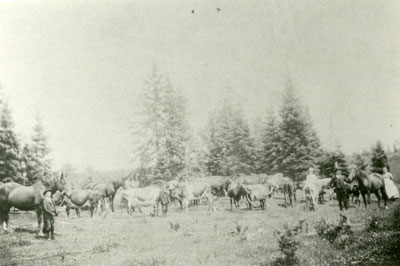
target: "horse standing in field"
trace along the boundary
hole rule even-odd
[[[93,214],[98,204],[101,199],[101,195],[99,191],[95,190],[65,190],[62,194],[62,195],[67,198],[63,198],[64,205],[66,206],[66,210],[68,217],[70,214],[70,209],[74,208],[78,217],[80,217],[80,208],[87,204],[89,204],[90,213],[90,217],[93,217]]]
[[[248,205],[248,209],[251,210],[253,205],[252,201],[250,197],[250,191],[244,186],[243,185],[232,182],[232,180],[228,179],[227,179],[225,183],[225,189],[230,199],[230,210],[233,210],[233,203],[237,209],[238,207],[239,209],[239,203],[242,198],[243,197],[246,201]]]
[[[38,233],[40,232],[42,219],[42,210],[41,205],[43,201],[43,192],[46,190],[50,190],[54,194],[57,190],[62,192],[65,188],[65,181],[62,174],[60,178],[55,178],[47,182],[41,180],[30,186],[25,186],[14,182],[10,182],[5,184],[0,187],[0,222],[2,222],[4,231],[8,231],[9,216],[9,212],[12,207],[16,208],[20,210],[29,211],[36,210],[38,221]]]
[[[103,197],[103,201],[107,199],[110,203],[112,212],[114,212],[114,200],[117,190],[122,187],[122,188],[127,189],[126,180],[126,178],[122,178],[110,182],[102,183],[95,183],[91,182],[83,186],[83,190],[84,189],[98,190],[101,194]]]
[[[289,205],[293,206],[293,201],[296,201],[296,186],[295,182],[294,182],[288,178],[284,178],[284,182],[282,186],[282,188],[284,196],[285,204],[285,208]]]
[[[354,167],[351,171],[349,177],[354,182],[358,182],[358,189],[362,196],[365,207],[366,208],[370,206],[370,193],[374,193],[378,200],[378,209],[380,206],[381,197],[383,198],[385,207],[387,208],[387,197],[384,185],[384,182],[380,174],[376,173],[368,174],[366,172],[362,171],[358,168]]]

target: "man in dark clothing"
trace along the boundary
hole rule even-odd
[[[45,235],[46,239],[49,239],[49,233],[51,233],[51,239],[55,240],[54,235],[54,216],[57,216],[57,214],[54,202],[51,198],[51,190],[47,190],[43,192],[44,198],[42,205],[43,211],[43,217],[44,223],[43,232]]]
[[[332,186],[333,186],[336,193],[339,204],[340,211],[343,211],[343,207],[346,211],[348,208],[348,197],[349,199],[348,192],[348,187],[351,182],[347,177],[343,176],[340,169],[335,170],[335,175],[332,181]]]

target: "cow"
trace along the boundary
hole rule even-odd
[[[128,189],[123,191],[121,200],[126,206],[128,215],[132,218],[132,212],[137,208],[141,214],[142,210],[141,207],[153,207],[153,212],[152,216],[158,216],[160,202],[162,206],[162,216],[166,217],[168,209],[168,202],[169,204],[168,194],[166,190],[155,186],[149,186],[142,188],[134,188]]]

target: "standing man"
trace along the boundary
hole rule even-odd
[[[349,179],[347,177],[343,176],[341,171],[342,170],[338,169],[335,171],[335,175],[331,182],[333,188],[334,186],[334,191],[336,192],[338,203],[339,201],[339,207],[340,211],[343,211],[343,207],[346,211],[348,208],[348,199],[349,197],[347,192],[346,183],[348,184],[351,183]]]
[[[57,214],[54,202],[51,198],[51,190],[47,190],[43,192],[44,198],[42,205],[43,209],[43,219],[44,221],[43,232],[45,234],[45,239],[49,239],[49,233],[51,233],[51,239],[54,240],[54,216],[57,216]]]
[[[318,177],[314,174],[314,170],[313,168],[309,168],[309,170],[305,180],[303,190],[303,194],[306,199],[307,205],[310,201],[312,203],[314,211],[315,210],[317,209],[317,204],[318,194],[319,192],[316,184],[318,183]]]

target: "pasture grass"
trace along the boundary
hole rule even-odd
[[[283,256],[274,233],[287,227],[296,226],[302,219],[309,230],[300,235],[298,248],[295,253],[300,265],[392,265],[396,257],[391,255],[400,242],[393,227],[390,232],[384,228],[378,231],[368,230],[368,218],[375,214],[378,221],[390,219],[394,220],[400,218],[400,212],[393,211],[395,205],[390,205],[391,211],[378,210],[374,201],[370,210],[366,210],[362,207],[351,207],[346,213],[355,236],[355,243],[343,250],[339,250],[327,241],[319,237],[313,228],[321,219],[334,224],[340,222],[339,209],[336,201],[320,206],[314,213],[305,209],[305,203],[298,192],[299,200],[294,207],[282,208],[283,196],[267,201],[265,211],[258,208],[248,212],[243,203],[239,209],[229,211],[229,200],[223,198],[216,201],[219,212],[209,212],[207,204],[189,208],[189,213],[184,213],[173,203],[169,208],[167,217],[150,217],[151,209],[144,209],[142,213],[134,212],[132,218],[116,203],[116,213],[108,212],[104,219],[95,214],[91,219],[88,212],[81,212],[81,218],[77,218],[74,212],[69,219],[61,209],[55,223],[56,241],[37,239],[33,233],[36,228],[36,218],[34,213],[22,213],[9,216],[12,227],[20,229],[10,233],[0,235],[0,265],[53,265],[85,265],[89,266],[114,265],[239,265],[272,265]]]

